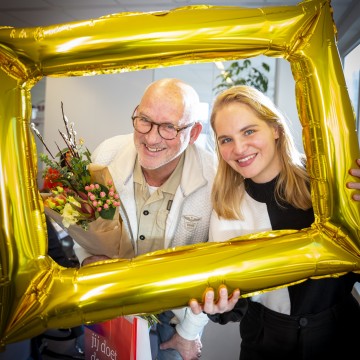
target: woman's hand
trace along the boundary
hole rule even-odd
[[[211,315],[231,311],[235,306],[240,296],[240,290],[238,289],[235,290],[229,298],[227,287],[223,285],[219,287],[219,299],[215,302],[215,296],[214,289],[210,288],[206,290],[204,298],[204,302],[201,304],[195,299],[190,300],[189,305],[191,309],[194,314],[198,314],[204,312]]]
[[[349,173],[353,176],[358,177],[359,179],[359,181],[355,182],[348,182],[346,185],[347,187],[351,189],[360,190],[360,159],[357,159],[356,161],[357,165],[358,163],[359,169],[355,168],[354,169],[350,169]],[[353,194],[352,199],[356,201],[360,201],[360,194]]]

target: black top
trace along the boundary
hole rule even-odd
[[[343,299],[351,294],[354,283],[360,280],[360,274],[349,273],[336,278],[309,279],[299,284],[288,287],[291,305],[290,315],[311,314],[315,314],[331,307]],[[255,200],[262,203],[266,203],[270,222],[273,230],[290,229],[300,230],[304,228],[310,227],[314,220],[313,208],[305,211],[295,208],[288,204],[280,206],[276,201],[274,196],[277,177],[270,182],[263,184],[254,183],[251,179],[245,179],[245,188],[247,193]],[[240,321],[246,311],[248,299],[240,299],[234,309],[227,313],[209,316],[212,321],[218,322],[224,324],[230,321]]]

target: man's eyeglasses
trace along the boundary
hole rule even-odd
[[[144,116],[138,116],[134,115],[138,107],[136,107],[131,118],[133,122],[133,126],[136,131],[140,133],[145,134],[149,133],[153,129],[153,125],[157,125],[158,129],[158,133],[163,139],[167,140],[171,140],[176,138],[179,132],[190,127],[194,125],[194,122],[191,123],[183,127],[178,127],[170,123],[157,123]]]

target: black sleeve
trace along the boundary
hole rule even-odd
[[[229,322],[239,322],[244,316],[247,310],[248,306],[248,300],[243,298],[242,298],[240,299],[239,299],[235,306],[233,310],[220,314],[208,315],[209,319],[214,322],[224,325],[228,323]]]
[[[63,248],[62,247],[55,229],[48,217],[46,215],[46,220],[48,236],[48,255],[56,262],[60,265],[64,267],[74,267],[74,265],[71,260],[67,257]]]

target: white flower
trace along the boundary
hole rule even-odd
[[[78,222],[78,218],[82,215],[79,212],[74,209],[70,203],[66,203],[64,207],[62,215],[63,219],[63,224],[67,229],[70,225],[74,225]]]

